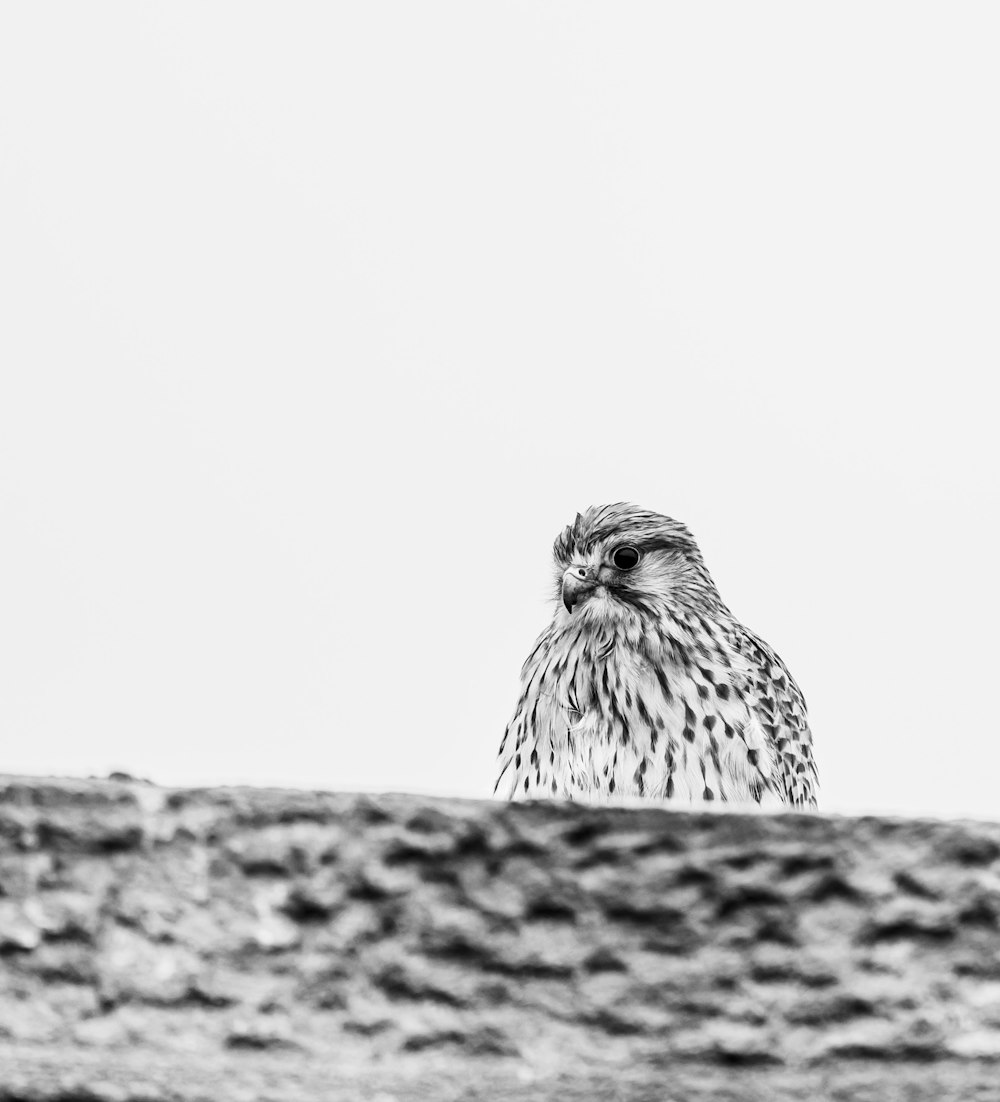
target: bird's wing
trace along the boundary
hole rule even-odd
[[[782,787],[784,802],[795,807],[812,807],[816,805],[817,773],[805,701],[801,691],[782,660],[766,642],[754,633],[741,625],[737,646],[749,661],[755,699],[753,709],[774,749],[779,783]]]

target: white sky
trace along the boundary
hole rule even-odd
[[[493,3],[211,4],[4,4],[0,25],[0,771],[78,774],[124,769],[166,783],[242,782],[487,796],[522,662],[548,617],[551,539],[585,505],[623,499],[679,517],[694,530],[726,603],[780,652],[805,690],[817,742],[824,808],[999,816],[997,417],[995,382],[1000,357],[1000,9],[995,4]]]

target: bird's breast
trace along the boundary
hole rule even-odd
[[[755,800],[773,765],[767,744],[747,702],[747,681],[737,661],[717,642],[685,638],[680,631],[627,641],[612,634],[571,629],[553,633],[524,668],[521,697],[505,738],[509,797],[557,796],[601,802],[628,796],[682,801]]]

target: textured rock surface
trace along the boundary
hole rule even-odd
[[[968,824],[486,803],[258,790],[170,791],[140,784],[0,779],[0,1100],[454,1098],[1000,1098],[1000,824]]]

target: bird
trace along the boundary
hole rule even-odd
[[[800,808],[816,807],[818,777],[804,696],[779,655],[759,636],[736,620],[721,598],[688,527],[669,517],[622,502],[587,508],[554,541],[555,612],[522,667],[518,702],[500,745],[495,795],[514,800],[557,798],[601,804],[631,799],[704,805],[710,802]]]

